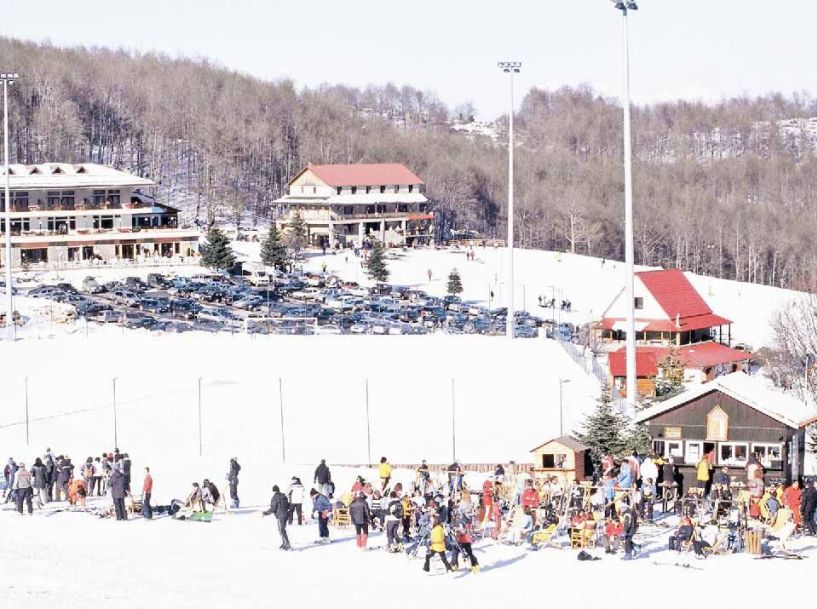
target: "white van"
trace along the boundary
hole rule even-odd
[[[270,277],[263,265],[257,264],[244,264],[242,267],[242,276],[249,281],[250,284],[254,286],[266,286],[270,284]]]

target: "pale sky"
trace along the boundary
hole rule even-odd
[[[588,83],[609,97],[621,92],[621,17],[608,0],[540,0],[492,2],[485,0],[415,0],[399,2],[384,0],[312,0],[305,2],[270,0],[147,0],[40,0],[6,3],[0,28],[2,35],[63,45],[119,47],[212,59],[219,64],[268,80],[291,78],[300,86],[315,86],[324,82],[357,85],[395,83],[432,91],[451,106],[470,100],[484,118],[495,118],[507,108],[507,83],[496,66],[497,60],[512,59],[524,62],[516,90]],[[630,13],[631,77],[633,100],[643,102],[678,98],[711,100],[747,93],[817,91],[817,34],[817,0],[639,0],[640,11]]]

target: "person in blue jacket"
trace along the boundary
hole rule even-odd
[[[332,505],[326,497],[313,488],[309,491],[313,502],[313,516],[316,512],[318,516],[319,539],[318,543],[329,543],[329,531],[328,527],[329,519],[332,513]]]
[[[617,484],[619,488],[626,489],[630,489],[633,485],[633,475],[632,468],[628,460],[626,459],[622,461],[617,479]]]

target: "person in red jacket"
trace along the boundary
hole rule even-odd
[[[523,508],[527,506],[530,510],[534,527],[536,523],[536,510],[538,509],[540,501],[540,497],[538,492],[534,486],[534,482],[530,480],[526,483],[526,487],[521,496],[521,504]]]
[[[795,524],[798,528],[802,525],[801,512],[802,491],[799,486],[799,482],[795,480],[792,485],[786,488],[783,494],[783,501],[787,508],[791,510]]]
[[[150,504],[152,492],[153,480],[148,467],[146,467],[143,485],[142,514],[145,519],[152,519],[152,509]]]
[[[473,538],[471,521],[466,511],[458,510],[454,525],[455,529],[457,543],[452,550],[452,568],[457,571],[459,562],[459,556],[461,552],[470,559],[471,571],[475,573],[479,571],[479,566],[478,561],[472,549]]]

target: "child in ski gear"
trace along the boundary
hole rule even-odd
[[[270,502],[270,508],[262,513],[262,517],[270,515],[275,515],[278,525],[278,529],[282,540],[282,544],[279,548],[283,550],[290,550],[291,547],[286,530],[287,522],[289,515],[289,503],[285,495],[280,492],[280,488],[276,485],[272,486],[273,495]]]
[[[429,572],[431,559],[435,554],[439,555],[448,573],[452,570],[451,566],[446,557],[445,538],[445,531],[439,519],[435,516],[429,536],[430,544],[425,559],[423,570]]]
[[[638,528],[638,523],[636,514],[627,503],[624,503],[622,509],[622,523],[624,539],[625,559],[629,559],[634,558],[634,554],[635,545],[633,540]]]
[[[605,553],[612,554],[618,551],[623,533],[623,528],[617,517],[607,518],[605,524],[604,533],[602,537],[602,541],[605,549]]]

